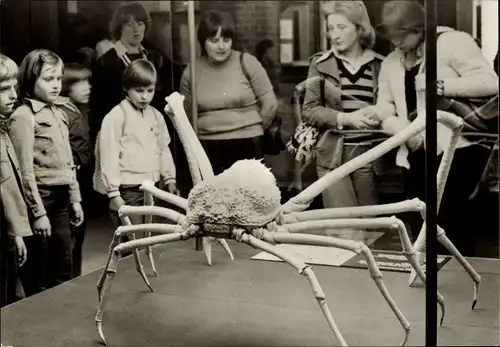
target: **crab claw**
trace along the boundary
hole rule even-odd
[[[443,324],[445,313],[445,305],[444,301],[438,302],[439,304],[441,309],[441,313],[440,326],[444,325]]]
[[[208,265],[212,266],[211,248],[212,239],[207,237],[203,238],[203,247],[205,255],[207,259]]]
[[[474,284],[474,290],[473,297],[472,310],[474,309],[477,303],[478,299],[477,299],[479,291],[480,285],[480,281],[475,281]]]
[[[96,321],[97,328],[100,339],[101,337],[101,342],[105,345],[107,345],[106,339],[105,339],[102,326],[102,321]]]
[[[405,346],[409,338],[410,333],[411,329],[410,327],[406,328],[405,329],[405,335],[403,341],[400,346]]]
[[[227,253],[229,254],[231,260],[234,260],[234,257],[230,248],[226,240],[222,239],[216,239]]]

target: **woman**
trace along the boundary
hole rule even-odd
[[[370,21],[366,8],[362,1],[333,1],[322,4],[322,10],[327,22],[327,34],[333,48],[325,53],[318,53],[311,58],[303,109],[303,117],[307,122],[323,131],[315,150],[316,163],[318,176],[321,177],[342,164],[362,154],[372,147],[373,134],[341,134],[341,130],[374,129],[379,125],[379,121],[371,117],[371,109],[365,107],[374,103],[376,98],[378,74],[383,57],[372,50],[375,40],[375,33]],[[375,205],[378,201],[374,178],[373,164],[370,164],[339,181],[323,192],[323,200],[325,208],[367,205]]]
[[[124,2],[114,10],[110,25],[111,34],[115,41],[112,49],[107,50],[94,64],[91,84],[93,88],[90,103],[94,119],[91,125],[91,134],[94,141],[100,128],[103,117],[116,105],[123,99],[122,84],[122,75],[126,66],[132,61],[139,59],[145,59],[150,60],[163,78],[157,85],[156,97],[153,102],[159,110],[164,108],[164,97],[174,90],[170,70],[171,66],[159,51],[151,49],[146,49],[143,45],[144,38],[152,24],[149,14],[139,2]]]
[[[272,85],[264,69],[255,57],[232,49],[235,30],[234,22],[228,13],[220,11],[207,11],[202,17],[197,33],[202,55],[195,61],[197,86],[190,85],[190,66],[185,68],[181,81],[181,92],[186,98],[186,110],[190,109],[190,96],[196,92],[198,112],[198,134],[216,174],[220,173],[231,166],[235,162],[242,159],[263,158],[261,142],[264,130],[273,120],[277,107],[277,102]]]
[[[417,102],[415,81],[424,78],[423,72],[425,39],[425,9],[415,1],[397,1],[384,4],[382,18],[386,34],[397,48],[384,61],[380,72],[378,101],[375,108],[385,130],[396,133],[409,124],[416,117]],[[446,97],[472,98],[493,96],[498,93],[498,77],[483,55],[477,44],[469,34],[446,27],[438,26],[437,59],[438,95]],[[467,202],[480,178],[488,157],[488,149],[462,138],[456,151],[441,204],[438,220],[438,224],[445,229],[461,251],[472,244],[464,238],[458,239],[459,234],[469,234],[473,231],[467,229]],[[397,165],[407,167],[406,188],[408,196],[425,200],[425,160],[424,139],[422,134],[408,141],[405,148],[399,149]],[[442,152],[444,145],[441,141],[448,131],[438,124],[438,154]]]

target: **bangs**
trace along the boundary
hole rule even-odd
[[[78,64],[67,64],[64,69],[62,81],[62,93],[67,93],[72,85],[78,82],[83,81],[90,81],[92,74],[91,70]]]
[[[19,69],[17,65],[13,60],[2,54],[0,54],[0,82],[17,78]]]
[[[227,39],[234,39],[234,29],[227,23],[221,23],[220,26],[213,28],[211,32],[208,33],[208,37],[211,38],[216,36],[220,28],[221,32],[221,37]]]
[[[157,79],[157,73],[155,68],[153,64],[145,59],[139,59],[134,61],[128,66],[124,72],[122,81],[123,89],[127,90],[133,88],[155,86]]]

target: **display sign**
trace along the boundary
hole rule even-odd
[[[372,254],[376,263],[380,270],[403,272],[411,272],[411,265],[408,261],[405,255],[400,252],[386,251],[372,250]],[[363,254],[357,254],[341,265],[342,267],[361,268],[368,268],[367,262]],[[437,270],[441,269],[451,258],[451,256],[438,255],[437,264]]]

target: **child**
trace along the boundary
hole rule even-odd
[[[109,207],[116,225],[121,224],[117,218],[117,212],[122,205],[140,206],[144,204],[143,192],[138,188],[146,179],[158,183],[161,178],[168,192],[176,193],[175,167],[169,147],[170,138],[165,121],[161,113],[150,105],[154,95],[157,76],[156,69],[152,63],[144,59],[134,60],[125,70],[122,78],[123,90],[127,96],[106,115],[103,121],[100,134],[100,163],[101,175],[104,187],[110,200]],[[143,223],[143,218],[131,218],[133,224]]]
[[[91,74],[90,69],[80,64],[66,64],[64,70],[61,93],[62,97],[58,99],[58,104],[68,117],[69,125],[69,139],[72,151],[74,164],[76,165],[76,174],[82,196],[82,204],[85,215],[88,216],[89,206],[89,202],[94,200],[92,185],[93,161],[93,152],[90,137],[88,103],[91,90],[91,86],[89,82]],[[74,240],[73,257],[73,277],[81,276],[82,256],[82,249],[86,226],[86,220],[78,227],[73,227]]]
[[[62,60],[53,52],[43,49],[38,49],[29,53],[23,60],[20,67],[19,80],[20,93],[23,103],[11,116],[10,134],[17,155],[19,159],[26,196],[28,209],[33,219],[33,230],[35,234],[27,245],[30,257],[20,276],[28,296],[71,279],[72,267],[72,247],[73,243],[70,227],[69,209],[71,204],[73,215],[72,222],[78,226],[83,222],[80,191],[76,176],[69,140],[67,115],[53,105],[60,93],[63,64]]]
[[[14,106],[17,100],[17,78],[18,68],[14,61],[4,55],[0,54],[0,182],[0,268],[0,308],[25,297],[18,276],[17,265],[22,266],[27,258],[27,249],[22,238],[32,234],[22,188],[20,184],[21,178],[18,161],[8,134],[8,118],[14,110]]]

